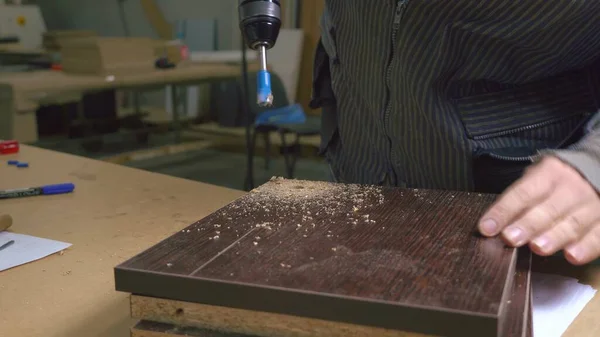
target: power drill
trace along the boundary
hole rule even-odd
[[[273,97],[271,87],[271,80],[270,75],[267,69],[267,50],[271,49],[275,44],[278,37],[281,26],[281,9],[279,0],[239,0],[239,12],[240,28],[247,46],[251,49],[259,52],[261,68],[257,75],[257,102],[259,106],[266,107],[273,105]]]

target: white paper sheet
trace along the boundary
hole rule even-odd
[[[71,244],[27,235],[13,233],[4,231],[5,232],[0,232],[0,246],[14,239],[14,244],[0,251],[0,271],[37,260],[58,252],[71,246]]]
[[[594,296],[597,291],[590,286],[579,283],[577,279],[557,275],[538,273],[533,272],[532,277],[533,317],[533,323],[534,337],[558,337],[562,336],[569,326]]]

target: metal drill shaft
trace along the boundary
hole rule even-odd
[[[262,45],[258,48],[260,60],[261,70],[266,71],[267,71],[267,53],[266,46]]]

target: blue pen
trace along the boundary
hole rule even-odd
[[[20,189],[4,190],[0,190],[0,199],[16,198],[33,196],[46,195],[72,193],[75,187],[73,183],[63,183],[65,184],[48,185],[37,187]]]

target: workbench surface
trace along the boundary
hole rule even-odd
[[[155,69],[149,72],[135,73],[107,76],[71,74],[60,71],[45,70],[26,72],[4,73],[0,75],[0,132],[0,137],[18,140],[22,142],[32,143],[38,140],[36,121],[36,110],[41,106],[52,104],[60,104],[80,101],[83,94],[105,90],[162,88],[166,85],[182,86],[198,84],[218,80],[239,78],[241,71],[241,65],[223,62],[209,63],[193,63],[189,62],[172,69]],[[248,72],[257,71],[259,67],[256,62],[248,63]]]
[[[20,154],[15,156],[0,156],[0,188],[19,188],[72,181],[76,186],[75,193],[68,195],[44,196],[18,199],[0,200],[0,213],[9,213],[14,219],[11,231],[73,243],[62,255],[56,254],[41,260],[0,272],[0,336],[89,337],[101,336],[120,337],[129,336],[129,328],[135,323],[130,317],[128,294],[116,292],[114,286],[113,267],[212,212],[243,193],[209,185],[31,147],[23,146]],[[31,166],[26,169],[18,169],[5,163],[9,158],[27,161]]]
[[[128,294],[115,292],[113,267],[139,253],[238,197],[244,193],[196,182],[180,179],[27,146],[23,146],[20,155],[0,157],[0,188],[16,188],[66,182],[73,182],[76,186],[75,193],[68,195],[46,196],[5,200],[0,200],[0,213],[9,213],[15,219],[11,231],[73,243],[62,255],[56,255],[0,273],[0,336],[42,336],[46,337],[97,336],[126,337],[134,321],[130,318]],[[600,325],[597,319],[600,313],[600,296],[596,296],[571,326],[565,336],[600,336]],[[539,261],[533,270],[548,270],[575,277],[596,288],[600,289],[600,266],[575,267]],[[8,158],[29,162],[30,168],[20,169],[5,165]]]

